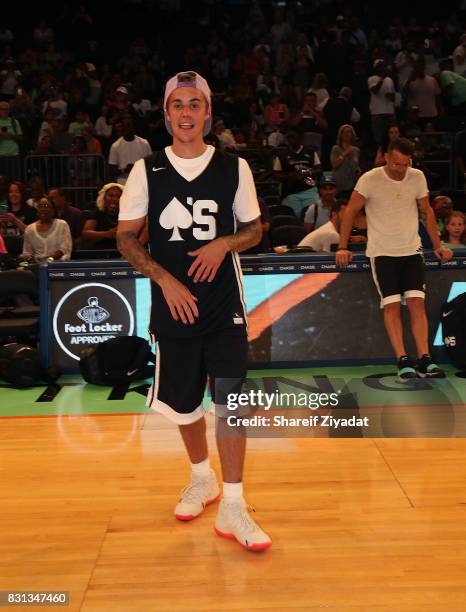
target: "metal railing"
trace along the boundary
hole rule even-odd
[[[68,193],[68,200],[80,208],[94,201],[99,190],[106,181],[106,166],[104,157],[100,155],[83,154],[75,155],[33,155],[25,156],[24,165],[24,178],[26,182],[35,176],[40,176],[44,182],[45,188],[60,187]]]
[[[19,156],[0,156],[0,174],[6,176],[8,180],[19,180],[27,184],[33,177],[40,177],[44,184],[45,190],[55,187],[63,188],[67,193],[69,201],[80,208],[84,208],[94,203],[98,192],[107,179],[105,158],[100,155],[81,154],[77,155],[40,155],[30,154],[23,158]]]

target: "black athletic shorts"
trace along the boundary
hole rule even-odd
[[[244,329],[228,328],[197,337],[185,338],[160,338],[156,344],[156,365],[154,381],[148,393],[146,405],[156,412],[163,414],[178,425],[190,424],[200,419],[205,413],[202,403],[208,377],[213,402],[223,402],[221,397],[216,397],[216,388],[218,396],[223,395],[222,390],[225,384],[230,386],[230,392],[239,392],[247,372],[248,339]],[[216,380],[221,382],[215,384]]]
[[[416,297],[425,298],[425,276],[424,261],[421,254],[414,255],[399,257],[379,256],[371,259],[371,268],[374,281],[381,298],[381,307],[394,302],[399,302],[404,298]]]

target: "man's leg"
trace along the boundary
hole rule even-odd
[[[384,305],[384,324],[391,344],[397,359],[406,354],[403,338],[403,333],[401,317],[401,303],[398,301]]]
[[[272,543],[268,535],[253,521],[248,512],[248,508],[243,496],[243,473],[246,445],[246,430],[238,421],[235,426],[229,423],[229,417],[241,417],[228,410],[228,396],[232,393],[239,394],[247,371],[247,359],[248,345],[245,330],[233,330],[221,332],[212,338],[207,351],[207,369],[211,373],[214,383],[212,391],[216,412],[216,440],[222,468],[223,484],[223,494],[215,524],[215,530],[218,535],[231,539],[235,539],[249,550],[263,550],[270,547]]]
[[[206,435],[206,424],[205,419],[204,417],[188,425],[179,425],[180,433],[192,464],[199,464],[208,458],[208,451]]]
[[[162,414],[178,426],[191,462],[191,481],[183,490],[175,509],[176,518],[186,521],[194,518],[200,514],[208,504],[216,500],[219,495],[219,489],[215,474],[210,467],[207,448],[205,414],[202,403],[207,378],[203,362],[202,338],[169,339],[163,338],[157,344],[157,356],[154,382],[149,392],[147,405],[157,412]]]
[[[231,435],[231,427],[228,426],[225,419],[218,419],[217,424],[216,440],[221,464],[223,479],[224,483],[241,483],[243,480],[243,473],[246,448],[246,439],[244,427],[240,427],[236,435]]]
[[[384,323],[392,347],[397,359],[398,375],[400,382],[416,377],[415,363],[407,356],[403,338],[403,332],[401,316],[401,269],[403,263],[400,258],[380,256],[382,257],[371,258],[371,267],[373,278],[381,299],[381,304],[384,310]]]
[[[428,340],[428,323],[425,308],[425,300],[420,297],[407,298],[407,304],[410,316],[410,326],[415,342],[417,351],[417,355],[419,358],[429,353]]]

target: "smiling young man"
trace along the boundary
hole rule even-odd
[[[257,244],[261,237],[260,212],[251,172],[245,160],[217,151],[204,143],[204,136],[210,131],[212,114],[210,90],[206,81],[195,72],[184,72],[172,77],[166,84],[164,100],[165,124],[173,139],[172,145],[150,157],[136,162],[130,174],[121,200],[117,239],[120,250],[130,263],[151,280],[152,305],[150,329],[157,343],[157,362],[155,379],[148,396],[148,405],[178,425],[192,465],[192,477],[175,508],[175,516],[181,520],[192,520],[220,496],[215,475],[209,463],[204,414],[202,403],[206,382],[209,376],[214,402],[217,379],[240,381],[246,376],[248,348],[240,264],[237,253]],[[245,450],[245,436],[221,435],[223,419],[218,418],[217,441],[223,476],[223,494],[214,528],[219,535],[236,539],[249,550],[262,550],[271,546],[271,540],[250,517],[243,495],[242,481]],[[150,254],[138,243],[137,236],[148,217]]]
[[[425,308],[425,277],[419,230],[419,219],[418,204],[425,217],[425,224],[437,258],[446,261],[452,257],[452,252],[441,245],[434,214],[429,202],[427,183],[423,172],[411,167],[413,144],[408,140],[402,138],[391,143],[388,148],[385,166],[376,168],[362,175],[356,185],[344,216],[340,232],[339,248],[336,254],[336,263],[345,268],[351,260],[352,254],[347,248],[354,217],[364,206],[367,218],[368,238],[366,254],[370,259],[374,281],[381,298],[385,327],[398,362],[398,377],[401,382],[417,377],[442,378],[446,375],[430,358],[428,343],[428,323]],[[407,356],[404,343],[400,308],[402,297],[406,300],[410,316],[410,325],[417,349],[417,361]]]

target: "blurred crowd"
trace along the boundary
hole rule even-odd
[[[162,93],[165,80],[180,69],[197,71],[208,79],[213,93],[213,128],[206,141],[217,147],[248,158],[256,179],[267,240],[259,249],[280,246],[277,217],[297,219],[298,233],[282,233],[290,244],[331,221],[338,232],[338,219],[361,172],[384,164],[388,143],[404,135],[417,144],[413,164],[425,171],[443,238],[449,244],[464,244],[464,182],[466,175],[466,5],[458,1],[442,18],[420,17],[385,7],[382,15],[375,6],[360,7],[340,0],[331,1],[231,4],[213,0],[192,6],[184,3],[140,0],[115,4],[111,20],[121,24],[123,35],[110,36],[112,27],[103,8],[87,4],[70,5],[53,19],[43,13],[26,33],[21,22],[0,25],[0,219],[2,240],[0,248],[26,258],[66,259],[79,250],[114,249],[119,197],[134,162],[171,143],[163,122]],[[354,242],[364,242],[364,219],[359,219]]]

